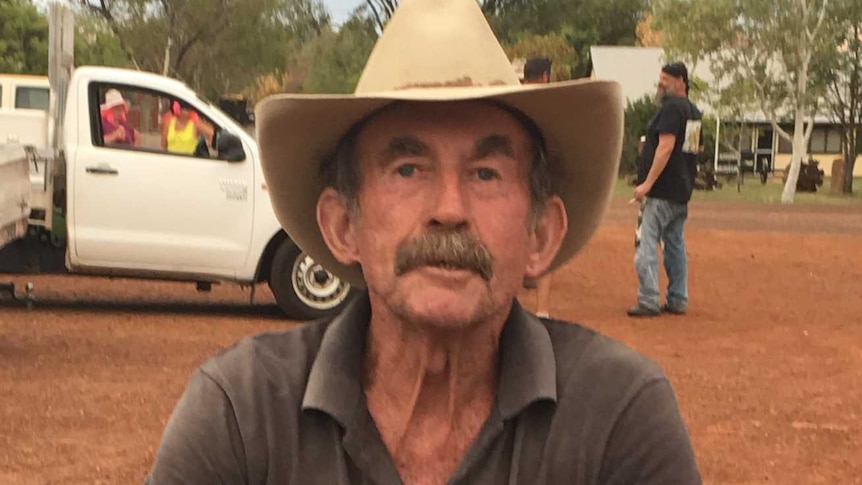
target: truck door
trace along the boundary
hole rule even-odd
[[[207,105],[197,100],[180,99],[149,88],[91,83],[87,92],[91,142],[80,141],[70,168],[74,173],[70,197],[70,256],[73,266],[132,269],[159,272],[231,276],[246,260],[252,232],[254,168],[252,158],[236,162],[220,160],[203,144],[197,144],[197,153],[189,150],[188,140],[165,147],[162,128],[173,122],[173,133],[188,137],[190,130],[196,139],[205,138],[207,126],[217,133],[222,128],[206,116]],[[176,108],[180,105],[187,107],[186,114]]]

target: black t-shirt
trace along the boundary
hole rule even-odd
[[[676,141],[667,164],[648,194],[649,197],[669,200],[684,203],[690,200],[696,172],[696,159],[702,145],[701,138],[701,112],[687,97],[665,97],[660,109],[649,122],[642,156],[638,165],[638,183],[645,181],[653,162],[658,145],[660,134],[674,134]]]

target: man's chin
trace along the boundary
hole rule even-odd
[[[401,310],[402,316],[413,323],[433,328],[454,330],[471,326],[485,317],[484,304],[488,295],[474,291],[467,291],[462,287],[446,287],[430,284],[419,287],[414,287],[404,298]]]
[[[472,327],[477,323],[483,320],[483,316],[473,308],[453,308],[450,304],[437,308],[432,305],[423,305],[418,307],[413,307],[409,306],[405,310],[403,317],[413,325],[431,330],[444,331],[456,331]]]

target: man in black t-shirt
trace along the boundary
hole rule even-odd
[[[639,281],[637,304],[628,310],[628,315],[635,317],[656,316],[662,312],[685,314],[688,304],[687,281],[687,264],[683,231],[696,172],[696,157],[701,147],[701,113],[688,99],[689,84],[688,73],[684,63],[674,62],[663,66],[659,79],[660,109],[648,124],[643,156],[639,159],[637,185],[634,191],[634,199],[641,203],[641,213],[636,237],[635,266]],[[669,280],[666,303],[661,307],[658,283],[658,245],[662,242],[664,264]]]

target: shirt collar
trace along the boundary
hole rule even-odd
[[[312,366],[302,404],[302,410],[314,409],[327,413],[345,428],[358,416],[357,412],[365,412],[367,406],[361,384],[361,372],[365,340],[371,314],[369,297],[365,293],[358,296],[331,322],[326,330],[318,353]],[[500,337],[500,379],[498,387],[497,404],[501,417],[505,420],[513,418],[533,402],[541,400],[556,401],[556,366],[553,348],[546,328],[536,317],[526,312],[515,300]]]
[[[543,400],[557,401],[556,373],[556,362],[553,347],[546,327],[533,315],[525,311],[515,299],[511,311],[500,338],[500,376],[497,401],[501,416],[505,420],[513,418],[529,405],[536,401]]]

